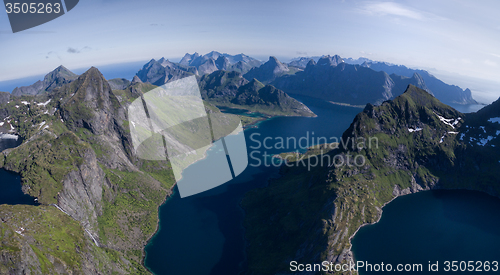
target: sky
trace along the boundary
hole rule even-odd
[[[62,64],[72,70],[93,66],[149,60],[163,57],[177,61],[186,53],[207,53],[214,50],[231,54],[243,53],[264,60],[273,55],[284,61],[301,56],[339,55],[343,57],[366,57],[373,60],[384,61],[428,70],[448,83],[471,88],[474,96],[488,102],[500,97],[500,89],[495,88],[500,82],[500,1],[427,0],[371,1],[330,0],[324,1],[267,0],[235,1],[186,0],[178,1],[151,0],[82,0],[75,8],[66,14],[47,23],[22,32],[12,33],[6,12],[0,12],[0,81],[45,74]]]

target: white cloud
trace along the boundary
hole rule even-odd
[[[486,60],[485,59],[484,64],[489,66],[496,67],[498,64],[497,63],[490,60]]]
[[[404,6],[404,5],[392,2],[365,2],[361,8],[361,12],[366,14],[378,16],[390,16],[403,17],[412,19],[416,20],[425,21],[431,19],[436,19],[443,20],[444,18],[435,15],[427,12],[420,11],[410,7]]]
[[[495,57],[500,58],[500,54],[490,53],[489,52],[490,55]]]

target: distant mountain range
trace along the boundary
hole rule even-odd
[[[403,76],[410,77],[416,73],[420,75],[425,82],[428,89],[439,99],[443,102],[449,104],[449,103],[468,104],[478,104],[472,97],[471,91],[468,89],[464,90],[457,86],[447,84],[437,78],[424,70],[411,69],[401,65],[395,65],[383,62],[366,61],[360,65],[376,71],[383,71],[389,74],[395,74]]]
[[[384,72],[378,72],[359,65],[352,65],[345,63],[339,55],[334,56],[325,56],[319,59],[317,63],[312,60],[309,61],[305,69],[293,75],[286,75],[276,78],[271,84],[284,91],[291,94],[299,94],[318,98],[333,102],[344,103],[356,105],[365,105],[366,103],[381,104],[383,101],[391,99],[403,93],[407,86],[411,84],[427,90],[425,83],[417,73],[409,78],[396,75],[389,75]]]
[[[198,70],[196,74],[201,75],[214,72],[214,71],[219,70],[236,71],[244,74],[253,68],[261,65],[262,63],[260,61],[243,54],[234,55],[230,55],[226,53],[222,54],[215,51],[213,51],[205,55],[201,56],[197,53],[191,54],[186,53],[179,63],[182,65],[194,67]]]
[[[294,59],[289,65],[305,69],[293,75],[276,78],[271,84],[291,94],[301,94],[336,102],[352,104],[364,104],[368,103],[377,104],[395,97],[403,93],[408,84],[412,84],[427,91],[446,104],[456,103],[461,104],[478,104],[473,98],[469,89],[464,90],[457,86],[447,84],[433,76],[425,70],[414,70],[407,67],[372,61],[366,58],[352,59],[353,58],[343,59],[337,55],[333,57],[323,56],[315,61],[315,57]],[[380,74],[376,75],[362,68],[368,68],[376,72],[384,72],[387,74]],[[271,78],[273,74],[267,73],[262,79]],[[339,64],[343,65],[336,69]]]
[[[289,94],[305,95],[318,98],[337,103],[357,105],[363,105],[370,103],[378,105],[403,93],[408,84],[412,84],[427,91],[446,104],[477,104],[468,88],[464,90],[457,86],[447,84],[435,77],[425,70],[417,70],[398,65],[381,62],[377,62],[364,58],[354,59],[350,58],[344,59],[337,55],[318,57],[303,57],[295,58],[288,64],[281,62],[275,57],[271,56],[265,63],[243,54],[233,55],[213,51],[204,55],[187,53],[178,63],[162,58],[158,60],[152,59],[138,71],[137,76],[140,81],[158,86],[195,74],[199,78],[217,71],[234,71],[240,73],[248,81],[255,79],[264,84],[269,84]],[[77,79],[77,75],[62,66],[46,75],[43,81],[39,81],[29,86],[15,88],[12,92],[13,96],[42,94]],[[122,90],[130,85],[130,80],[124,79],[113,79],[108,81],[113,90]]]

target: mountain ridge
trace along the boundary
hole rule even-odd
[[[319,155],[327,164],[314,167],[308,166],[309,158],[303,159],[304,163],[297,162],[291,167],[283,166],[280,179],[273,180],[263,189],[250,191],[244,198],[242,205],[247,214],[245,218],[246,237],[249,242],[248,250],[249,270],[244,274],[289,274],[289,260],[311,263],[326,261],[343,264],[353,260],[350,239],[362,225],[378,222],[383,206],[398,196],[431,189],[464,189],[481,191],[500,197],[500,177],[495,171],[500,168],[500,151],[497,147],[500,143],[500,134],[499,114],[500,100],[484,111],[471,114],[463,114],[441,102],[429,93],[410,84],[403,94],[378,106],[369,104],[354,119],[342,136],[347,145]],[[334,155],[344,160],[344,165],[327,165]],[[355,156],[363,156],[366,161],[358,166],[353,160]],[[367,144],[361,147],[353,143],[363,137]],[[376,145],[366,146],[371,138],[377,138]]]

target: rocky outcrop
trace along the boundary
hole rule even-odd
[[[95,154],[92,150],[87,150],[84,155],[82,164],[76,167],[76,169],[68,173],[63,180],[63,185],[62,190],[58,195],[57,199],[58,201],[57,205],[66,213],[78,221],[83,227],[99,243],[99,231],[97,218],[102,215],[103,210],[102,203],[102,191],[106,183],[105,174],[99,166]]]

